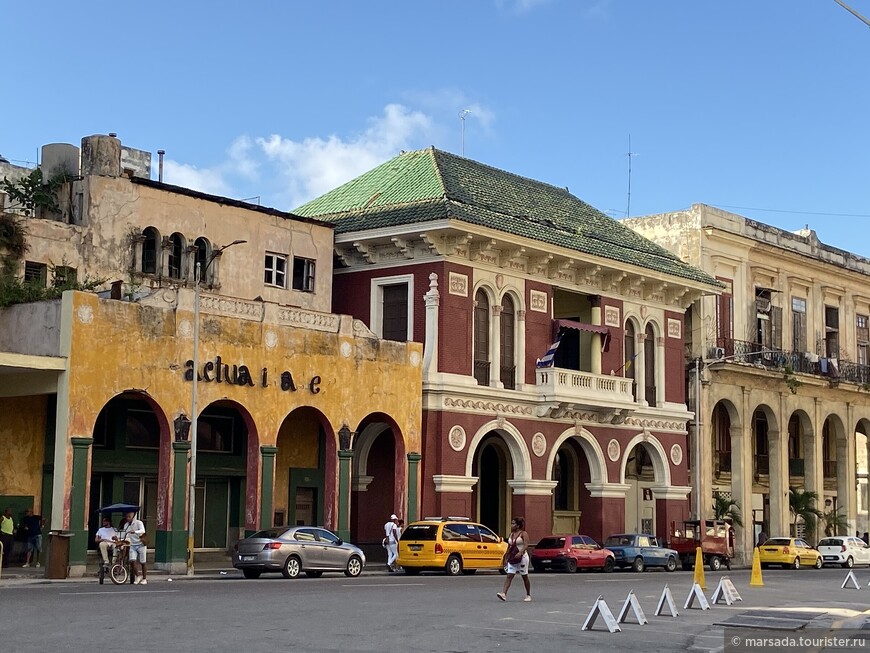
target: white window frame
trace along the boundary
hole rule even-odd
[[[406,338],[409,342],[413,340],[413,309],[414,285],[414,276],[409,274],[372,279],[370,289],[370,328],[379,338],[383,338],[383,287],[407,283],[408,294],[407,309],[407,333]]]
[[[271,273],[272,282],[264,281],[266,286],[287,289],[287,271],[288,255],[266,251],[264,261],[264,272]],[[279,271],[277,264],[279,260],[283,261],[283,269]],[[275,280],[279,274],[282,278],[282,283],[277,283]],[[272,264],[270,267],[268,259],[272,257]]]

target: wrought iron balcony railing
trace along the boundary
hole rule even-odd
[[[707,352],[707,358],[712,361],[734,362],[755,365],[772,369],[826,377],[832,380],[865,385],[870,385],[870,366],[818,356],[808,352],[799,352],[776,349],[758,343],[727,338],[719,338],[716,345]]]

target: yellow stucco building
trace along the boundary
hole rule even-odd
[[[0,448],[9,453],[9,464],[0,469],[0,503],[32,507],[49,519],[51,529],[71,531],[70,573],[83,573],[100,506],[122,501],[140,505],[157,563],[175,572],[186,566],[191,468],[195,468],[194,548],[227,552],[244,533],[275,524],[322,524],[362,544],[379,541],[378,529],[391,511],[413,519],[417,514],[421,405],[421,345],[380,340],[360,321],[331,312],[333,234],[328,224],[151,180],[148,154],[125,148],[112,135],[83,138],[81,151],[68,145],[47,146],[42,155],[44,176],[63,170],[69,179],[60,188],[57,212],[13,218],[26,225],[27,253],[16,262],[18,274],[39,284],[59,275],[105,279],[103,294],[67,291],[61,299],[0,308],[0,410],[9,417],[0,422]],[[196,431],[196,464],[190,465],[192,432]]]

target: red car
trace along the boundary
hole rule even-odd
[[[549,569],[560,569],[569,572],[575,572],[579,569],[601,569],[605,572],[610,572],[614,569],[615,559],[613,552],[604,548],[589,536],[581,535],[551,535],[540,540],[531,555],[531,564],[534,570],[539,572]]]

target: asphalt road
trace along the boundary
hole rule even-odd
[[[414,653],[436,651],[452,652],[623,651],[702,651],[723,649],[721,621],[759,607],[826,613],[822,620],[842,621],[870,609],[870,569],[855,570],[863,590],[840,589],[846,570],[829,569],[792,571],[765,570],[763,588],[749,588],[749,570],[729,573],[743,600],[731,606],[716,605],[707,611],[682,608],[694,580],[691,572],[666,573],[662,571],[531,575],[533,602],[524,603],[521,582],[516,579],[505,603],[496,598],[505,577],[490,573],[452,578],[426,574],[415,577],[366,574],[354,580],[337,574],[289,581],[277,576],[248,581],[231,574],[214,580],[154,577],[147,587],[99,585],[93,580],[36,585],[0,586],[0,629],[15,651],[269,651]],[[620,633],[610,634],[599,617],[592,632],[580,629],[597,596],[602,595],[616,616],[630,590],[634,590],[650,624],[624,624]],[[665,583],[670,587],[680,616],[653,616]],[[707,596],[711,596],[720,576],[706,572]]]

